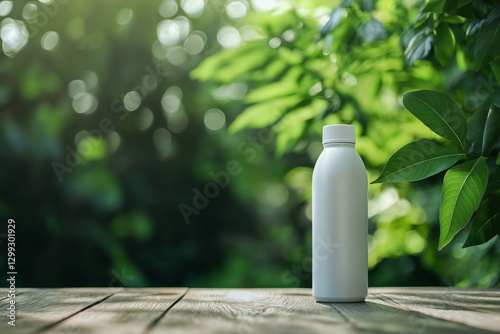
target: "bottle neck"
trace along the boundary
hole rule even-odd
[[[354,148],[355,146],[355,144],[354,143],[340,142],[333,142],[329,143],[324,143],[323,145],[325,149],[328,148],[335,147],[339,147]]]

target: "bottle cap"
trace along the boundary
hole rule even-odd
[[[323,127],[323,135],[322,144],[331,143],[351,143],[355,144],[356,140],[355,127],[352,125],[338,124],[333,125],[327,125]]]

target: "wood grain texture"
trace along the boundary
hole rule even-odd
[[[150,325],[155,323],[158,319],[164,316],[165,311],[186,292],[186,288],[143,288],[139,289],[125,289],[114,294],[102,302],[84,311],[76,314],[57,325],[47,330],[47,332],[54,333],[73,334],[96,333],[119,333],[123,334],[144,333]]]
[[[151,333],[162,333],[168,329],[168,333],[242,333],[361,333],[485,333],[489,332],[438,319],[416,312],[400,309],[374,302],[370,299],[364,303],[346,303],[342,304],[324,303],[316,303],[311,296],[311,289],[247,289],[243,290],[225,289],[209,290],[191,289],[181,301],[165,315],[153,329]]]
[[[287,289],[283,290],[275,289],[216,289],[212,290],[200,289],[190,289],[184,298],[162,318],[150,333],[162,333],[167,331],[171,333],[267,333],[303,333],[327,331],[331,333],[332,326],[347,333],[350,332],[350,326],[339,313],[329,307],[325,307],[314,302],[308,289]]]
[[[240,334],[263,333],[427,333],[483,333],[500,332],[500,290],[491,289],[421,288],[370,288],[367,301],[363,303],[316,303],[312,297],[310,289],[211,289],[155,288],[128,289],[118,288],[76,288],[72,289],[20,289],[16,298],[17,312],[16,327],[7,326],[7,317],[0,324],[0,334],[29,333],[56,333],[73,334],[96,333],[141,333],[148,334],[165,333],[235,333]],[[0,308],[6,310],[8,300],[0,300]]]
[[[9,299],[0,300],[0,309],[5,310],[2,314],[2,321],[0,321],[0,333],[4,334],[11,333],[19,334],[32,333],[52,324],[56,323],[107,297],[114,293],[117,289],[110,289],[104,288],[100,289],[86,288],[66,288],[62,289],[18,289],[18,293],[16,296],[16,326],[13,327],[7,324],[8,319],[5,315]]]
[[[427,315],[452,322],[465,324],[472,327],[498,332],[500,333],[500,290],[496,289],[471,289],[442,287],[443,288],[374,288],[370,289],[371,295],[371,301],[405,310],[415,311]]]

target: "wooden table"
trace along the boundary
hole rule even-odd
[[[312,297],[310,289],[208,289],[166,288],[136,288],[132,289],[106,288],[18,289],[16,297],[16,327],[7,324],[6,310],[8,302],[6,289],[1,289],[1,312],[0,333],[64,333],[68,334],[87,333],[238,333],[242,334],[259,333],[465,333],[479,333],[500,332],[500,290],[440,288],[370,288],[367,302],[346,304],[316,303]]]

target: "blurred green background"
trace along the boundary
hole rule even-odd
[[[437,138],[401,107],[401,94],[408,90],[424,88],[456,92],[454,97],[467,107],[483,102],[477,93],[481,77],[472,75],[457,38],[456,49],[443,54],[452,60],[443,64],[430,60],[419,60],[410,69],[399,41],[407,24],[417,18],[420,1],[360,1],[359,10],[349,12],[350,21],[327,41],[338,49],[345,45],[349,58],[329,51],[320,31],[339,2],[321,1],[212,0],[84,1],[79,0],[1,1],[0,6],[0,127],[0,217],[16,219],[17,286],[67,287],[74,286],[307,287],[311,286],[311,172],[321,149],[321,125],[340,122],[355,124],[360,136],[357,146],[373,181],[393,151],[416,138]],[[369,248],[370,286],[401,285],[435,285],[498,286],[500,244],[495,239],[483,245],[462,250],[463,234],[438,253],[438,214],[442,175],[410,184],[369,185]],[[302,118],[266,132],[265,118],[283,103],[268,86],[280,72],[289,73],[288,81],[305,88],[312,110],[305,108],[303,114],[327,108],[304,133]],[[194,204],[198,190],[203,194],[215,175],[228,175],[228,187],[217,187],[217,195]],[[233,124],[233,120],[250,104],[260,106],[260,113]],[[6,267],[6,234],[0,234],[0,263]],[[235,175],[224,174],[232,160],[237,166]],[[364,35],[348,35],[358,25]],[[296,60],[296,47],[303,51],[304,58]],[[328,90],[325,84],[339,83],[335,90]],[[290,69],[308,68],[306,75]],[[259,99],[267,93],[271,94],[265,104]],[[324,72],[320,82],[314,71]],[[366,19],[365,12],[377,20]]]

